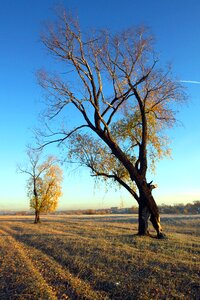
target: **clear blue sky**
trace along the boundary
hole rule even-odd
[[[182,108],[177,118],[185,125],[174,129],[170,133],[173,151],[173,160],[166,160],[159,163],[154,181],[158,184],[159,188],[154,193],[155,197],[159,204],[164,203],[189,202],[195,200],[200,200],[200,178],[199,174],[200,162],[200,22],[199,14],[200,10],[200,0],[175,0],[171,1],[149,0],[138,1],[132,0],[101,0],[97,1],[87,0],[69,0],[60,2],[65,4],[66,8],[78,13],[81,24],[85,31],[92,27],[109,28],[116,31],[135,25],[144,24],[150,27],[156,38],[156,47],[160,54],[162,62],[172,62],[174,72],[180,80],[191,81],[196,81],[196,83],[184,83],[190,95],[188,105]],[[0,152],[1,161],[0,184],[0,209],[21,209],[28,208],[28,201],[26,197],[25,186],[26,177],[16,173],[16,163],[25,161],[25,145],[31,142],[32,136],[32,128],[38,124],[38,114],[41,108],[42,92],[36,81],[35,73],[40,68],[48,65],[49,58],[46,54],[39,37],[44,21],[53,18],[56,1],[46,0],[0,0],[0,101],[1,105],[0,130],[1,143]],[[94,188],[94,184],[87,171],[81,169],[78,173],[72,174],[65,171],[64,192],[59,208],[83,208],[119,206],[123,199],[125,207],[137,204],[125,191],[118,192],[112,191],[106,194],[103,187]],[[54,152],[54,147],[46,151]]]

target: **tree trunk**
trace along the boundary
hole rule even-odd
[[[162,232],[162,228],[160,222],[159,210],[157,205],[152,195],[150,189],[149,192],[145,191],[146,192],[140,192],[139,214],[139,219],[138,234],[141,235],[149,235],[148,229],[148,225],[149,217],[152,224],[157,233],[157,237],[160,239],[165,238],[165,236]]]
[[[146,173],[147,163],[145,153],[143,153],[143,160],[145,156],[145,160],[143,163],[143,172],[139,172],[138,168],[133,165],[129,159],[116,143],[106,135],[104,131],[100,129],[94,129],[94,127],[89,127],[99,135],[99,136],[109,147],[112,151],[112,154],[121,162],[128,172],[132,181],[136,183],[138,189],[140,194],[138,199],[134,198],[139,202],[139,234],[143,234],[143,235],[147,234],[148,230],[148,226],[149,212],[151,217],[150,218],[151,222],[157,233],[157,238],[163,238],[166,236],[162,232],[162,228],[160,224],[160,219],[158,207],[152,195],[152,188],[151,184],[148,184],[146,180]],[[142,146],[145,148],[145,145]],[[141,161],[142,159],[140,159],[140,163]]]
[[[166,238],[166,236],[162,231],[162,226],[161,228],[159,213],[158,216],[154,216],[156,215],[152,213],[151,214],[150,220],[157,233],[157,237],[158,239],[162,239]]]
[[[34,224],[40,223],[40,215],[38,210],[35,210],[35,217]]]
[[[148,206],[144,203],[141,202],[139,205],[138,216],[138,235],[149,235],[148,227],[148,223],[150,215],[150,212]]]

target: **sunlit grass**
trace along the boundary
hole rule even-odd
[[[163,222],[168,236],[168,240],[158,240],[154,238],[136,236],[137,228],[137,220],[128,216],[100,217],[66,216],[44,217],[43,223],[34,226],[30,217],[0,217],[0,234],[1,244],[0,248],[2,260],[0,281],[1,299],[141,299],[198,299],[196,295],[200,292],[199,278],[200,274],[200,216],[195,218],[164,218]]]

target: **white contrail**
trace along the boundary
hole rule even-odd
[[[199,84],[200,84],[200,81],[186,80],[180,80],[180,82],[185,83]]]

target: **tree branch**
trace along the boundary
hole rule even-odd
[[[102,172],[97,172],[97,171],[93,169],[93,172],[97,173],[90,176],[101,176],[112,179],[116,181],[125,188],[126,188],[127,191],[135,198],[138,203],[140,202],[139,196],[137,194],[134,190],[130,188],[131,187],[120,178],[117,175],[113,174],[109,174]],[[91,166],[90,168],[92,169]]]
[[[63,142],[68,138],[74,133],[80,129],[86,127],[90,127],[87,125],[82,125],[77,127],[67,134],[66,133],[62,133],[66,136],[65,137],[49,141],[41,145],[38,149],[42,149],[46,146],[53,143],[57,143],[61,144]]]

